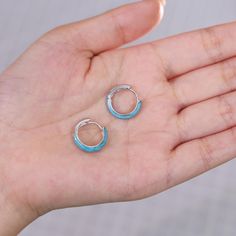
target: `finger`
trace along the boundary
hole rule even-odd
[[[183,142],[201,137],[210,135],[211,134],[220,132],[236,125],[236,92],[232,92],[224,95],[219,96],[197,104],[190,106],[185,109],[181,111],[177,117],[177,121],[178,131],[180,137],[180,141]]]
[[[182,108],[204,100],[220,95],[230,92],[236,89],[236,57],[229,59],[219,63],[193,71],[170,81],[172,85],[173,89],[178,101],[180,108]]]
[[[176,179],[179,182],[183,182],[208,170],[224,163],[232,159],[236,156],[236,144],[235,146],[236,138],[236,129],[235,127],[220,133],[203,138],[191,141],[192,142],[185,143],[179,146],[173,151],[171,161],[169,164],[169,168],[171,168],[170,175],[169,180],[170,178],[169,184],[170,186],[176,184]]]
[[[202,29],[194,32],[186,33],[176,36],[154,42],[152,44],[157,56],[161,63],[168,79],[172,78],[177,76],[208,65],[213,64],[226,59],[232,57],[236,55],[236,47],[235,43],[236,37],[236,22],[230,23],[205,29]]]
[[[60,41],[74,46],[78,49],[85,50],[89,50],[96,54],[101,52],[107,50],[121,46],[138,38],[143,35],[153,27],[158,22],[159,22],[163,14],[163,6],[162,1],[154,0],[146,0],[139,2],[126,5],[108,12],[102,15],[80,22],[62,26],[54,30],[48,35],[51,40]]]

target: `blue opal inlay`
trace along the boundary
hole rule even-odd
[[[92,122],[88,119],[79,123],[76,127],[75,131],[74,136],[73,135],[75,145],[81,150],[88,153],[92,153],[97,152],[103,149],[106,144],[107,144],[108,138],[108,132],[107,128],[101,126],[94,122]],[[78,132],[79,128],[83,127],[85,125],[90,123],[95,124],[97,124],[100,129],[101,129],[103,133],[103,137],[102,141],[98,144],[94,146],[90,146],[83,143],[82,142],[79,138],[78,136]]]
[[[115,111],[112,105],[112,101],[110,100],[107,101],[107,106],[110,113],[115,117],[119,119],[128,120],[134,118],[140,111],[142,106],[142,102],[140,101],[139,100],[135,108],[132,112],[125,114],[117,113],[119,112]]]

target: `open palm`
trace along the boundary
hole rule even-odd
[[[232,91],[236,88],[235,55],[236,23],[215,27],[129,48],[116,49],[120,46],[144,34],[160,19],[161,4],[151,0],[129,5],[89,20],[60,27],[48,33],[41,38],[0,76],[0,136],[1,144],[0,169],[0,181],[9,199],[23,202],[41,214],[53,209],[65,207],[116,201],[132,200],[152,195],[191,178],[233,158],[236,153],[236,133],[234,128],[236,121],[236,93]],[[106,108],[105,97],[111,88],[121,84],[129,84],[135,89],[143,103],[143,108],[138,116],[128,121],[119,120],[110,115]],[[74,145],[72,136],[76,123],[85,118],[91,118],[107,128],[109,133],[109,142],[103,150],[94,154],[88,154],[81,151]],[[126,96],[117,97],[117,106],[120,110],[127,109]],[[98,137],[84,131],[84,139],[90,142],[96,142]]]

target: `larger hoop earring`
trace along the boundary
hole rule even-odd
[[[108,137],[108,132],[106,128],[104,127],[103,127],[96,122],[95,122],[90,119],[85,119],[81,121],[76,125],[74,135],[74,142],[76,146],[80,149],[85,152],[91,153],[100,151],[107,143]],[[102,131],[103,135],[103,137],[100,143],[96,145],[92,146],[87,145],[83,143],[80,139],[78,135],[79,129],[90,124],[94,124]]]
[[[142,106],[142,101],[140,101],[137,94],[132,88],[130,85],[119,85],[111,90],[108,95],[107,94],[106,101],[107,107],[110,113],[115,117],[119,119],[127,120],[132,118],[136,116],[140,111]],[[120,113],[115,110],[112,103],[112,99],[115,94],[121,91],[122,90],[128,90],[132,92],[135,96],[136,98],[136,105],[133,111],[129,113],[125,114]]]

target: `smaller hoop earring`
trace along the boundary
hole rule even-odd
[[[140,112],[142,105],[142,101],[140,101],[137,94],[132,88],[130,85],[119,85],[121,86],[114,87],[109,93],[106,98],[106,101],[107,107],[110,113],[115,117],[119,119],[127,120],[133,118]],[[132,92],[135,95],[136,99],[136,105],[133,111],[129,113],[125,114],[120,113],[115,110],[112,103],[112,99],[115,94],[121,91],[122,90],[128,90]]]
[[[103,127],[96,122],[95,122],[90,119],[85,119],[81,121],[76,125],[74,135],[74,142],[77,147],[83,151],[86,152],[90,153],[97,152],[103,149],[103,147],[107,144],[108,138],[108,132],[106,128],[104,127]],[[101,142],[96,145],[92,146],[87,145],[83,143],[80,139],[78,135],[79,129],[90,124],[94,124],[101,130],[103,134],[103,138],[102,138]]]

